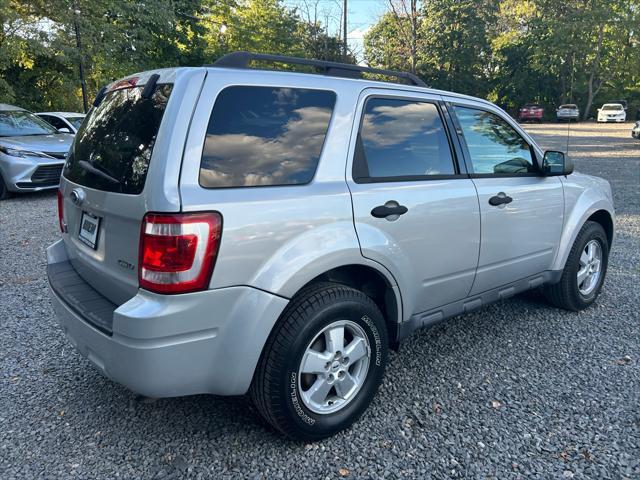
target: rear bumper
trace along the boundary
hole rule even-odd
[[[570,114],[558,113],[557,115],[557,119],[576,119],[576,121],[579,117],[579,114]]]
[[[72,301],[63,297],[51,288],[52,303],[63,331],[78,352],[88,359],[106,376],[135,392],[151,397],[170,397],[206,393],[222,395],[241,395],[247,392],[266,339],[288,300],[250,287],[231,287],[181,295],[160,295],[142,290],[134,297],[113,310],[112,335],[93,326]],[[58,242],[47,248],[48,266],[67,261],[63,242]]]
[[[523,114],[519,115],[519,120],[523,121],[530,120],[542,120],[543,116],[542,114]]]

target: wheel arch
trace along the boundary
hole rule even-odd
[[[557,254],[552,269],[558,271],[563,270],[574,242],[579,232],[587,221],[593,221],[599,223],[605,229],[610,248],[615,236],[614,215],[612,206],[608,201],[601,199],[590,203],[589,207],[581,208],[577,204],[565,222]]]
[[[606,233],[609,246],[610,247],[613,241],[614,235],[614,228],[613,219],[610,213],[607,210],[601,209],[596,211],[589,216],[586,221],[593,221],[600,224],[602,226]]]

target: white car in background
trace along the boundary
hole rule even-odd
[[[597,122],[626,122],[626,112],[622,104],[618,103],[608,103],[603,105],[599,110],[598,108]]]
[[[38,112],[36,115],[55,127],[60,132],[76,134],[81,125],[86,114],[74,112]]]

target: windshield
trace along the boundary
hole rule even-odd
[[[73,126],[76,130],[79,129],[84,119],[84,117],[65,117],[66,120],[73,125]]]
[[[623,110],[623,109],[622,105],[604,105],[602,108],[602,110],[613,111]]]
[[[77,134],[64,170],[64,176],[71,181],[94,189],[129,194],[138,194],[142,192],[158,131],[172,88],[172,84],[159,84],[150,98],[142,97],[143,86],[117,90],[107,94],[97,108],[93,107],[83,122]]]
[[[45,135],[57,133],[55,128],[43,120],[28,111],[18,110],[10,110],[6,111],[0,111],[0,137],[39,135]]]

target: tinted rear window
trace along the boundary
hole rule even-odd
[[[335,103],[335,93],[327,91],[292,88],[238,86],[226,88],[218,95],[208,125],[200,169],[200,185],[206,188],[245,187],[306,184],[310,182],[314,176]]]
[[[64,170],[64,176],[70,180],[88,187],[106,191],[130,194],[138,194],[142,192],[158,130],[172,89],[172,84],[157,85],[151,98],[141,98],[142,87],[123,89],[108,93],[98,107],[91,110],[78,132],[67,163]]]

